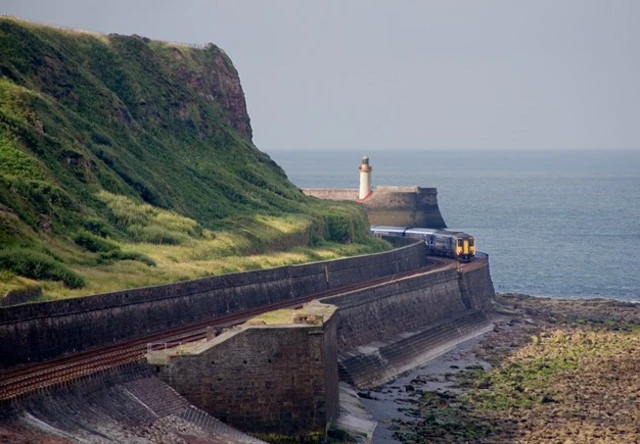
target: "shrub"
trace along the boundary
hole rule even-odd
[[[84,230],[82,230],[76,234],[73,239],[76,244],[82,248],[89,251],[94,252],[107,252],[116,250],[120,249],[118,245],[110,241]]]
[[[188,240],[188,236],[181,233],[173,232],[161,227],[155,226],[149,226],[131,225],[128,230],[133,239],[139,242],[145,242],[155,244],[178,245],[183,243]]]
[[[347,242],[351,239],[351,227],[349,219],[342,215],[331,214],[325,216],[326,232],[326,239],[330,241],[338,242],[342,243]]]
[[[99,132],[95,132],[91,134],[91,138],[93,142],[104,145],[111,146],[113,145],[113,142],[110,137],[102,133]]]
[[[84,222],[84,227],[90,232],[96,235],[104,238],[110,235],[111,231],[108,225],[103,221],[99,219],[89,219]]]
[[[156,266],[156,262],[149,257],[141,253],[137,252],[126,252],[115,250],[116,251],[105,252],[100,254],[100,259],[103,261],[108,261],[129,260],[138,261],[143,263],[149,266]]]
[[[8,270],[22,276],[34,279],[62,281],[67,288],[81,288],[85,286],[84,279],[79,275],[67,267],[63,264],[48,256],[31,250],[20,248],[15,248],[0,251],[0,268]]]

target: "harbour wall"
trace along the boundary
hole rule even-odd
[[[369,197],[362,201],[358,201],[358,189],[303,189],[304,194],[326,200],[348,200],[361,202],[367,212],[370,225],[386,225],[412,227],[447,228],[439,209],[436,188],[384,186],[378,186]]]
[[[424,244],[417,243],[399,249],[370,255],[219,276],[173,284],[122,291],[106,294],[39,303],[32,303],[0,308],[0,369],[49,359],[150,334],[243,310],[265,306],[269,304],[381,277],[418,269],[427,266]]]

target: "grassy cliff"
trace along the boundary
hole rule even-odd
[[[211,44],[198,48],[153,41],[137,36],[101,35],[40,26],[12,18],[0,17],[0,297],[10,291],[42,286],[47,297],[85,294],[199,277],[212,274],[377,250],[383,247],[368,237],[366,215],[356,204],[323,202],[308,198],[289,182],[281,168],[251,143],[251,128],[238,75],[224,51]]]

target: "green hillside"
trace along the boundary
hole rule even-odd
[[[77,295],[193,278],[212,274],[377,250],[385,247],[368,237],[366,215],[359,205],[348,203],[330,203],[308,198],[289,182],[281,168],[251,143],[251,128],[238,75],[226,53],[212,44],[196,48],[148,40],[139,36],[101,35],[40,26],[12,18],[0,17],[0,298],[10,290],[42,286],[46,297]]]

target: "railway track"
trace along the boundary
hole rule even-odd
[[[239,324],[259,314],[283,308],[295,308],[307,302],[382,284],[431,271],[435,268],[445,266],[447,262],[439,259],[431,259],[432,264],[425,268],[329,290],[252,309],[245,310],[221,316],[190,325],[116,344],[82,352],[37,364],[33,364],[0,373],[0,402],[10,400],[46,388],[56,386],[125,364],[140,362],[144,360],[146,352],[157,347],[170,348],[188,342],[205,339],[210,327],[223,328]]]

